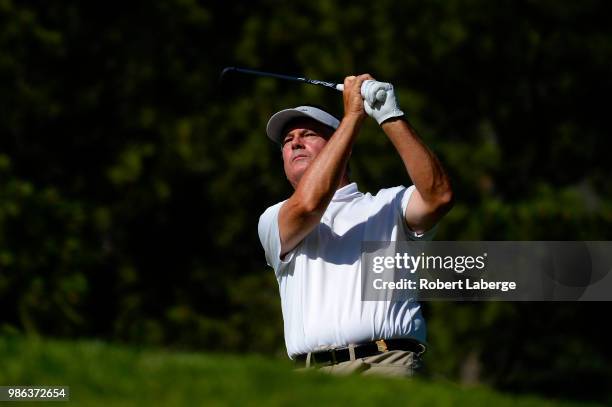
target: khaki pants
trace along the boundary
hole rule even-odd
[[[414,352],[399,350],[392,350],[380,354],[330,365],[321,365],[313,364],[309,366],[308,361],[306,367],[295,369],[298,371],[303,371],[313,369],[333,374],[342,375],[354,374],[390,376],[395,377],[410,377],[414,375],[420,366],[420,359]]]

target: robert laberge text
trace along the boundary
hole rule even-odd
[[[475,280],[471,280],[467,277],[465,280],[447,281],[443,281],[439,279],[431,280],[420,278],[417,289],[424,290],[496,290],[506,292],[512,290],[516,290],[516,282],[510,281],[487,281],[483,279]],[[374,288],[378,290],[383,290],[387,289],[396,290],[412,290],[416,289],[416,282],[404,278],[397,281],[385,281],[381,279],[374,279],[373,284]]]

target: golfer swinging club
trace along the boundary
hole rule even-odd
[[[325,371],[342,374],[355,372],[411,377],[425,348],[426,328],[419,304],[413,300],[401,302],[385,301],[361,301],[361,241],[431,240],[435,226],[451,207],[453,196],[449,180],[436,156],[429,150],[404,118],[404,113],[400,110],[391,84],[376,81],[368,74],[345,77],[343,94],[344,116],[341,121],[321,109],[305,105],[280,111],[271,117],[267,125],[267,136],[281,146],[285,175],[295,190],[288,199],[268,208],[260,217],[258,231],[268,264],[273,267],[279,284],[284,322],[285,341],[289,357],[304,368],[315,367]],[[380,125],[400,155],[413,186],[382,189],[375,195],[360,192],[356,184],[350,182],[347,167],[353,144],[367,115],[373,117]],[[382,89],[387,93],[381,102],[375,95]]]

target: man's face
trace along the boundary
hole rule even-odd
[[[310,164],[323,148],[333,133],[331,129],[311,119],[304,118],[292,121],[284,130],[284,138],[282,141],[282,153],[284,164],[284,168],[287,178],[294,188],[296,188],[302,176]]]

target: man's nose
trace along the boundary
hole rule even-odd
[[[294,136],[291,141],[291,146],[292,150],[304,148],[303,142],[302,138],[298,135]]]

